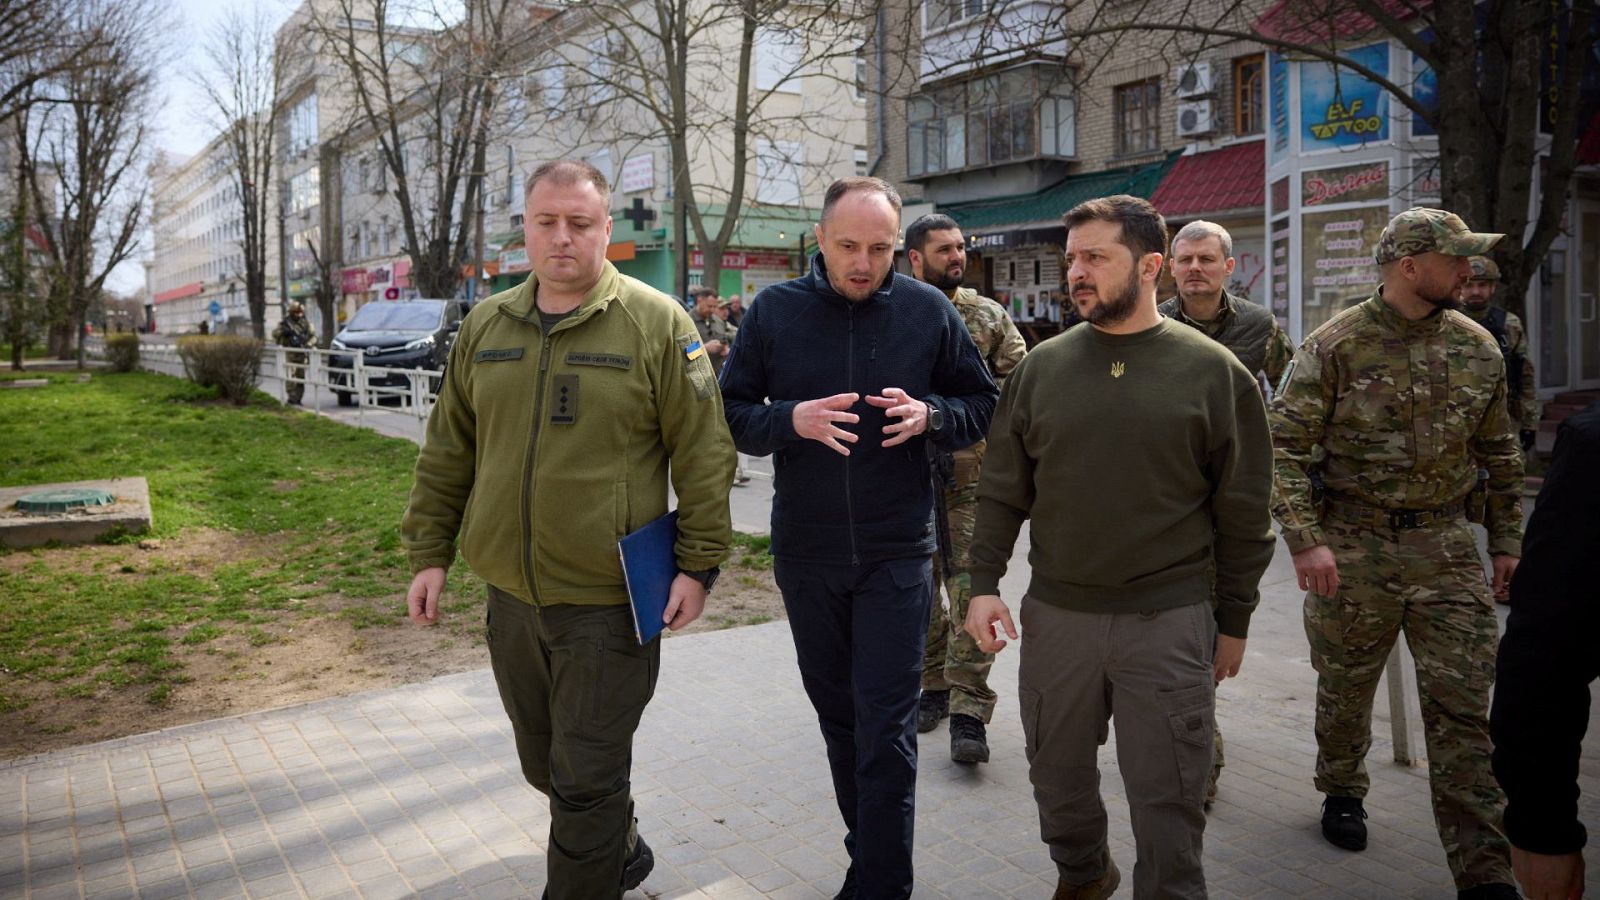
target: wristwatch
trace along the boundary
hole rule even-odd
[[[680,570],[681,573],[701,583],[705,591],[709,593],[720,574],[720,567],[714,567],[704,570]]]
[[[936,434],[940,432],[944,425],[944,416],[942,410],[938,407],[932,404],[927,404],[928,409],[927,420],[927,426],[924,433],[931,434]]]

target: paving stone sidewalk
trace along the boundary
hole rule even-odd
[[[549,823],[543,798],[522,782],[492,677],[482,670],[392,689],[226,719],[0,764],[0,896],[35,899],[90,897],[537,897],[543,885],[542,842]],[[799,682],[785,622],[672,639],[664,645],[661,685],[637,738],[635,784],[642,830],[657,852],[656,871],[631,898],[827,898],[837,888],[846,862],[820,738]],[[1372,755],[1371,848],[1356,855],[1327,846],[1316,831],[1319,797],[1312,787],[1312,675],[1286,552],[1281,548],[1266,581],[1242,675],[1224,686],[1219,709],[1229,760],[1206,836],[1205,859],[1213,897],[1454,897],[1429,810],[1424,770],[1394,766],[1384,696],[1380,691]],[[1002,699],[990,734],[994,762],[970,770],[950,763],[946,728],[923,737],[916,838],[917,898],[1049,897],[1054,870],[1038,837],[1016,708],[1016,651],[1011,649],[995,665],[993,681]],[[1133,845],[1112,743],[1100,753],[1115,856],[1126,874],[1121,896],[1129,896]],[[1582,764],[1583,814],[1590,826],[1600,823],[1600,723],[1592,722]],[[1590,845],[1588,890],[1600,894],[1600,852]],[[1019,597],[1025,573],[1018,567],[1003,589]]]

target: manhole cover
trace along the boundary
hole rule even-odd
[[[24,495],[17,500],[16,506],[20,511],[41,514],[61,513],[80,508],[111,505],[116,501],[111,493],[98,489],[60,489]]]

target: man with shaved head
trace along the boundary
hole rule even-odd
[[[774,458],[772,549],[805,689],[818,714],[851,861],[838,898],[905,898],[914,887],[911,858],[917,751],[916,719],[922,652],[933,588],[933,486],[928,463],[930,449],[953,451],[983,438],[998,392],[958,313],[936,288],[892,271],[901,201],[892,186],[876,178],[855,177],[836,181],[827,191],[815,235],[820,249],[804,277],[765,288],[748,309],[723,373],[722,390],[728,421],[739,451]]]

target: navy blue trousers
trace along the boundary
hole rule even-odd
[[[916,717],[923,652],[933,588],[932,566],[929,558],[900,559],[859,566],[827,566],[779,559],[775,563],[775,578],[783,596],[796,649],[803,686],[818,715],[840,812],[847,830],[845,841],[857,879],[857,897],[869,900],[910,897],[913,885],[912,853],[917,755]]]

